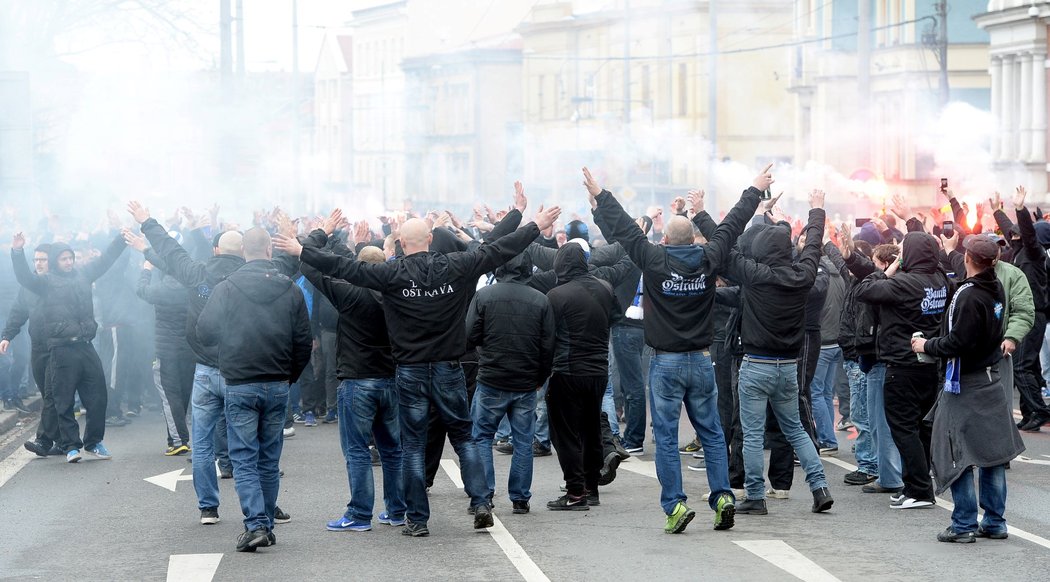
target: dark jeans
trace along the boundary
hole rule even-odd
[[[321,336],[321,346],[322,356],[321,360],[324,366],[323,380],[325,389],[325,401],[326,407],[329,411],[336,410],[338,405],[338,390],[340,383],[337,377],[337,333],[333,331],[322,331]]]
[[[835,384],[835,395],[838,399],[838,412],[842,419],[851,419],[851,389],[849,379],[844,365],[838,367]]]
[[[528,501],[531,497],[531,487],[533,475],[533,460],[532,445],[535,429],[535,413],[536,391],[521,392],[502,390],[479,383],[471,406],[471,416],[473,420],[473,437],[485,469],[486,497],[491,501],[495,491],[495,480],[491,441],[503,417],[510,419],[513,453],[509,474],[507,491],[511,501]]]
[[[430,414],[435,409],[444,423],[450,440],[460,460],[460,471],[466,493],[471,497],[471,507],[486,505],[484,470],[473,437],[463,370],[459,362],[450,361],[418,364],[399,365],[395,374],[399,398],[402,444],[404,451],[403,467],[408,520],[417,524],[428,524],[430,509],[426,491],[425,456]]]
[[[579,496],[591,492],[596,493],[601,469],[603,464],[603,451],[600,424],[601,405],[608,379],[600,376],[571,376],[556,372],[550,377],[547,398],[551,439],[562,470],[568,494]]]
[[[75,449],[91,448],[103,440],[105,432],[105,414],[108,396],[102,366],[94,347],[88,342],[80,341],[51,347],[45,382],[53,394],[58,423],[58,445],[65,452]],[[73,410],[76,393],[87,412],[87,416],[83,441],[80,437],[80,430]]]
[[[941,384],[939,380],[937,366],[933,365],[916,366],[887,366],[884,388],[886,418],[894,442],[900,454],[902,464],[903,492],[906,497],[930,501],[934,501],[934,489],[929,472],[931,432],[932,427],[923,420],[935,404]]]
[[[1005,464],[993,467],[978,467],[980,486],[979,502],[974,489],[973,467],[967,468],[951,486],[954,508],[952,514],[952,528],[956,533],[975,532],[978,528],[978,504],[985,512],[979,528],[990,533],[1007,533],[1005,516],[1007,490]]]
[[[283,427],[288,395],[288,383],[283,381],[226,386],[225,413],[228,420],[228,437],[230,457],[233,463],[235,487],[244,517],[243,523],[247,530],[272,530],[279,488],[279,462],[283,447]]]
[[[194,355],[187,344],[180,349],[168,350],[159,353],[159,360],[160,382],[172,416],[172,421],[175,426],[178,439],[181,444],[191,445],[191,437],[186,420],[191,400],[196,364]]]
[[[437,473],[440,468],[440,463],[448,431],[440,412],[432,406],[428,425],[427,440],[425,452],[425,462],[426,484],[428,488],[432,486]],[[461,366],[464,374],[465,386],[467,395],[468,407],[472,406],[473,397],[476,387],[478,368],[477,362],[461,361]]]
[[[1020,345],[1013,355],[1013,367],[1014,383],[1020,396],[1020,408],[1023,418],[1029,419],[1036,415],[1043,419],[1050,419],[1050,409],[1043,400],[1041,391],[1043,379],[1039,356],[1044,339],[1046,324],[1046,315],[1041,312],[1036,312],[1034,326],[1023,339]]]
[[[614,356],[619,374],[619,385],[623,396],[626,425],[621,431],[624,446],[630,448],[644,446],[646,426],[646,407],[645,384],[642,364],[644,343],[644,328],[621,324],[612,326],[611,339]]]
[[[338,391],[340,441],[346,465],[351,495],[345,514],[345,518],[365,522],[371,522],[374,505],[374,482],[369,444],[373,437],[382,463],[385,509],[390,516],[402,520],[405,513],[402,464],[403,454],[401,443],[398,396],[393,378],[374,379],[350,379],[342,381]]]

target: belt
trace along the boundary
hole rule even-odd
[[[659,355],[676,355],[694,353],[700,353],[706,357],[710,357],[710,350],[699,350],[680,352],[675,352],[660,350],[654,350],[654,354]]]
[[[743,361],[752,363],[761,364],[781,365],[786,364],[792,364],[797,363],[798,358],[788,358],[768,357],[748,355],[743,355]]]

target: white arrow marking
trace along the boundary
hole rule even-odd
[[[781,540],[763,540],[761,541],[735,541],[734,543],[790,574],[806,582],[842,582],[837,578],[799,552]]]
[[[1046,465],[1050,466],[1050,461],[1044,460],[1034,459],[1024,456],[1020,456],[1016,457],[1017,461],[1025,463],[1041,465]]]
[[[633,458],[628,462],[619,464],[618,470],[626,470],[634,473],[653,478],[657,478],[656,467],[655,462],[651,461],[644,461]]]
[[[193,479],[192,474],[188,475],[182,475],[184,469],[177,470],[143,479],[148,482],[169,490],[175,492],[178,481],[185,481]]]
[[[196,554],[170,555],[166,580],[170,582],[210,582],[213,578],[224,554]]]

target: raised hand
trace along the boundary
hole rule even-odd
[[[285,253],[296,257],[300,256],[303,248],[295,236],[288,236],[281,233],[276,233],[273,238],[273,247]]]
[[[758,190],[763,192],[769,189],[770,185],[775,181],[770,171],[774,163],[770,163],[754,180],[752,185]]]
[[[583,167],[584,180],[583,184],[591,197],[595,197],[601,193],[602,189],[587,167]]]
[[[562,211],[558,206],[553,206],[548,208],[540,210],[535,217],[534,221],[540,231],[543,231],[551,228]]]
[[[362,220],[354,224],[353,239],[355,243],[368,243],[371,239],[371,232],[367,221]]]
[[[684,212],[686,203],[685,198],[678,196],[672,200],[671,209],[674,214],[681,214]]]
[[[321,225],[322,230],[329,236],[335,231],[341,222],[343,217],[341,209],[335,208],[328,217],[324,219]]]
[[[912,216],[912,212],[910,207],[904,197],[898,193],[893,195],[892,200],[892,207],[894,211],[902,220],[906,220]]]
[[[809,199],[811,208],[818,209],[823,209],[825,201],[825,193],[821,190],[815,189],[810,192]]]
[[[139,252],[144,252],[148,246],[145,237],[137,235],[129,229],[122,229],[121,233],[127,245]]]
[[[762,203],[761,206],[763,213],[771,213],[776,207],[777,203],[784,193],[782,190],[781,192],[767,200]]]
[[[12,240],[12,250],[20,250],[24,248],[26,241],[24,234],[21,232],[17,232],[14,236]]]
[[[451,218],[447,212],[439,212],[434,220],[433,229],[446,228],[451,224]]]
[[[150,218],[149,210],[141,205],[138,201],[133,200],[128,203],[127,209],[135,221],[141,224]]]
[[[1025,208],[1025,201],[1027,194],[1027,192],[1024,186],[1017,186],[1013,200],[1014,208],[1018,210]]]
[[[689,205],[693,213],[696,214],[704,210],[705,191],[701,188],[696,190],[690,190],[687,195]]]
[[[520,181],[515,181],[514,186],[515,190],[514,199],[514,206],[519,212],[524,213],[527,207],[527,200],[524,188]]]

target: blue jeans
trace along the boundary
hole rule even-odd
[[[713,509],[722,493],[732,495],[728,475],[728,455],[717,407],[717,389],[715,384],[713,366],[707,352],[695,351],[678,353],[658,353],[653,356],[649,372],[650,398],[656,447],[655,465],[661,488],[661,505],[666,515],[671,515],[678,502],[685,502],[687,497],[683,489],[681,462],[678,447],[679,418],[683,407],[704,449],[708,483],[711,490],[709,505]]]
[[[549,383],[545,381],[542,387],[537,393],[535,415],[536,419],[535,432],[535,442],[547,449],[551,449],[552,445],[550,438],[549,425],[547,409],[546,398]]]
[[[276,381],[227,386],[225,407],[228,423],[228,436],[231,459],[233,463],[235,487],[244,517],[244,525],[247,530],[272,530],[275,510],[279,488],[279,463],[283,445],[283,432],[289,389],[288,382]]]
[[[842,365],[842,350],[839,346],[821,347],[814,377],[810,387],[811,398],[817,441],[823,445],[834,447],[838,446],[835,430],[835,409],[833,401],[835,385],[837,381],[838,368]]]
[[[494,434],[494,439],[498,441],[507,441],[511,440],[512,434],[512,430],[511,423],[508,416],[506,415],[498,422],[498,427]],[[488,444],[489,448],[491,448],[491,440]],[[479,442],[479,447],[482,445]]]
[[[535,409],[536,391],[516,392],[500,390],[478,382],[472,405],[473,435],[485,471],[486,489],[485,497],[489,500],[493,498],[495,490],[495,478],[491,442],[500,418],[509,419],[512,434],[513,452],[507,490],[511,501],[528,501],[531,497],[530,491],[533,475],[533,462],[532,445],[535,429]]]
[[[397,365],[396,381],[399,398],[402,444],[404,451],[403,463],[405,498],[407,506],[407,519],[416,524],[426,525],[431,515],[426,491],[425,454],[430,408],[435,407],[446,426],[448,437],[459,458],[461,475],[465,491],[471,497],[471,506],[476,507],[488,503],[483,466],[473,437],[463,370],[459,362],[449,361],[421,364]]]
[[[610,427],[611,434],[616,437],[620,437],[620,430],[616,410],[614,398],[613,385],[610,380],[607,384],[602,400],[602,404],[601,411],[606,413]]]
[[[1007,529],[1005,517],[1007,491],[1005,465],[978,469],[980,488],[979,506],[985,512],[979,528],[991,533],[1005,533]],[[978,499],[974,489],[973,467],[966,469],[956,481],[951,484],[954,507],[952,514],[952,528],[955,533],[962,533],[976,531],[978,527],[977,517],[978,509]]]
[[[199,509],[219,507],[219,491],[215,463],[217,454],[227,455],[225,403],[226,385],[218,369],[196,363],[191,399],[191,414],[192,462],[193,484],[198,500]]]
[[[739,375],[739,395],[740,417],[743,434],[743,454],[745,469],[745,487],[748,500],[765,499],[764,461],[763,450],[767,403],[772,408],[785,439],[791,444],[806,474],[806,479],[811,491],[828,486],[821,462],[814,444],[802,427],[799,414],[797,363],[755,363],[745,356]]]
[[[382,463],[385,508],[389,516],[402,520],[406,509],[403,493],[402,460],[398,396],[393,378],[343,380],[338,388],[338,398],[340,442],[345,461],[351,496],[344,517],[357,521],[370,522],[373,514],[374,502],[374,482],[369,444],[373,437]]]
[[[869,475],[878,475],[879,465],[874,439],[869,425],[867,375],[862,371],[857,361],[845,361],[845,367],[850,389],[850,419],[857,431],[855,456],[858,466],[858,470]]]
[[[619,374],[620,388],[624,402],[625,427],[622,433],[624,446],[630,448],[644,446],[646,426],[646,408],[645,385],[643,374],[644,328],[627,325],[614,325],[611,330],[611,339]],[[615,419],[610,415],[610,422]]]
[[[886,488],[903,488],[902,467],[900,455],[892,438],[885,414],[884,393],[884,385],[886,370],[885,364],[879,363],[871,368],[867,375],[867,407],[869,428],[874,440],[878,461],[878,477],[876,484]]]

